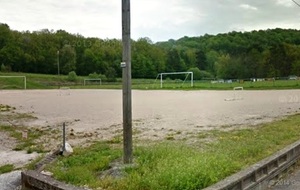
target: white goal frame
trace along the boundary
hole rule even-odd
[[[237,92],[235,91],[242,91],[245,89],[243,87],[237,86],[239,87],[234,87],[233,90],[234,94],[233,92],[233,97],[231,98],[226,98],[225,101],[232,101],[239,100],[243,100],[243,97],[242,96],[238,96]]]
[[[23,78],[24,80],[24,88],[26,91],[27,87],[27,81],[26,76],[0,76],[0,78]]]
[[[84,79],[84,86],[86,86],[86,81],[99,81],[99,85],[102,85],[102,80],[99,78],[95,79]]]
[[[184,81],[182,82],[184,83],[190,74],[191,78],[191,87],[195,86],[194,85],[194,77],[193,72],[170,72],[166,73],[159,73],[157,76],[156,81],[159,76],[160,78],[160,87],[163,88],[163,75],[178,75],[187,74],[187,75]]]
[[[60,96],[65,95],[70,95],[70,89],[72,88],[65,86],[63,86],[59,88],[59,94]]]

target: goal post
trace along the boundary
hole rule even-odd
[[[24,85],[23,86],[26,91],[27,87],[27,83],[26,76],[0,76],[0,78],[22,78],[24,82]]]
[[[245,89],[243,87],[239,86],[238,87],[234,87],[233,90],[233,97],[229,98],[226,98],[225,101],[232,101],[239,100],[243,100],[243,96],[242,98],[241,93],[236,92],[238,91],[242,91]]]
[[[195,86],[194,85],[194,79],[193,72],[167,72],[165,73],[159,73],[157,76],[156,81],[160,76],[160,87],[163,88],[163,76],[166,75],[179,75],[186,74],[186,77],[184,81],[182,82],[184,83],[190,75],[191,79],[191,87]]]
[[[95,79],[84,79],[84,86],[88,85],[87,84],[89,80],[90,81],[97,84],[97,85],[101,85],[102,84],[102,80],[99,78]]]

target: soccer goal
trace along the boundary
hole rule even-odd
[[[59,88],[59,95],[62,96],[69,96],[70,94],[70,87],[67,87],[63,86]]]
[[[185,74],[186,75],[185,80],[181,83],[184,84],[185,82],[189,77],[190,76],[191,87],[193,87],[194,83],[193,77],[194,79],[193,72],[170,72],[168,73],[159,73],[157,76],[155,82],[159,77],[160,79],[160,87],[163,88],[163,76],[170,75],[181,75]]]
[[[101,85],[102,84],[102,80],[99,78],[97,79],[84,79],[84,86],[89,85],[96,85],[94,84],[98,85]]]
[[[0,82],[0,88],[8,88],[10,86],[16,86],[16,84],[21,83],[22,88],[27,89],[27,85],[26,76],[0,76],[0,78],[2,82]],[[19,78],[22,82],[21,82],[17,80],[18,81],[15,81],[11,80],[15,78]]]
[[[241,100],[244,98],[240,95],[242,94],[236,91],[242,91],[245,89],[242,87],[234,87],[233,90],[234,91],[233,96],[232,98],[226,98],[225,101],[230,101]]]

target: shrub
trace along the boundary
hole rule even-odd
[[[94,73],[90,73],[88,76],[88,78],[94,79],[98,79],[99,77],[99,73],[98,75],[95,71]]]
[[[198,69],[200,68],[194,67],[196,68],[191,68],[187,71],[193,72],[194,76],[195,81],[196,80],[200,80],[206,78],[213,78],[212,74],[206,71],[202,70]]]
[[[94,73],[90,73],[88,76],[88,78],[93,79],[101,79],[103,81],[107,80],[107,79],[106,75],[101,74],[97,74],[95,71]]]
[[[114,68],[110,67],[109,67],[106,72],[105,74],[107,78],[108,81],[111,82],[115,82],[116,80],[116,72]]]
[[[99,77],[102,81],[106,81],[107,79],[106,75],[100,74],[99,73]]]
[[[75,71],[70,71],[72,72],[69,72],[67,80],[74,82],[77,80],[77,75]]]
[[[7,68],[6,67],[2,62],[0,70],[2,72],[7,72]]]

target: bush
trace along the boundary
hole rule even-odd
[[[95,71],[94,73],[90,73],[88,76],[88,78],[93,79],[98,79],[99,77],[99,73],[98,75]]]
[[[88,78],[93,79],[101,79],[103,81],[107,80],[107,79],[106,75],[101,74],[97,74],[95,71],[94,73],[90,73],[88,76]]]
[[[105,72],[108,81],[111,82],[115,82],[116,80],[116,72],[114,68],[110,67],[109,67],[106,72],[106,74]]]
[[[187,71],[193,72],[194,76],[194,80],[200,80],[206,78],[213,78],[212,74],[206,71],[202,70],[198,69],[200,68],[194,67],[196,68],[191,68]]]
[[[102,81],[106,81],[107,79],[106,75],[100,74],[99,73],[99,77]]]
[[[8,72],[9,71],[8,67],[6,67],[2,62],[0,70],[2,72]]]
[[[70,71],[72,72],[69,72],[67,80],[74,82],[77,80],[77,75],[75,71]]]

